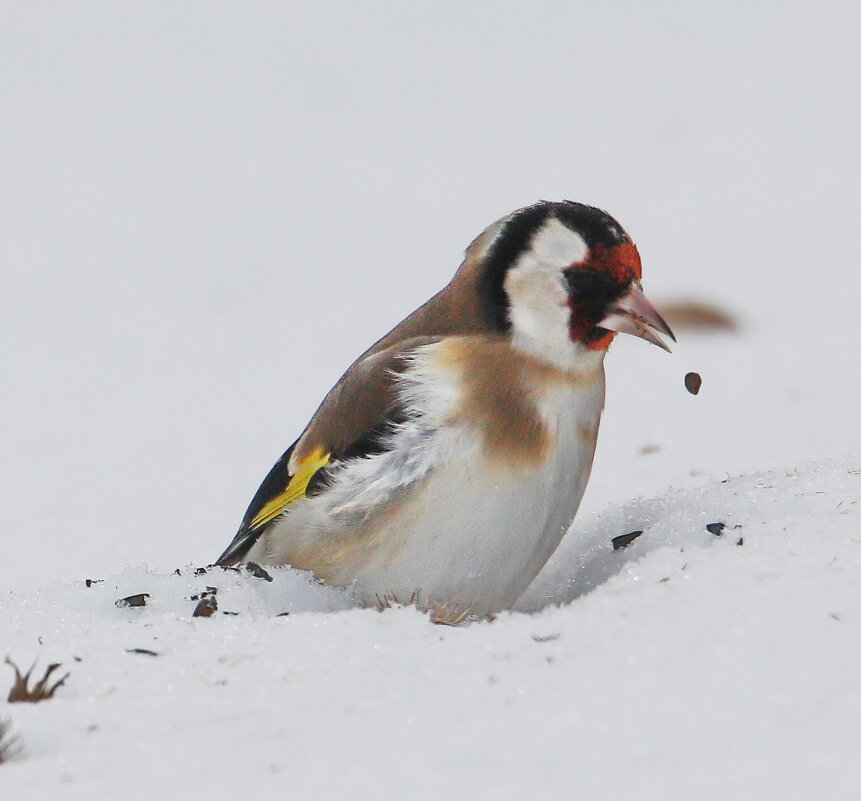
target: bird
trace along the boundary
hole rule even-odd
[[[452,281],[361,354],[329,391],[303,431],[265,477],[242,519],[238,532],[215,563],[226,568],[244,561],[306,570],[325,584],[351,588],[364,606],[415,605],[440,624],[491,618],[514,604],[558,546],[574,519],[589,479],[605,397],[604,357],[617,332],[633,335],[669,351],[661,335],[676,338],[643,292],[640,253],[629,235],[613,217],[596,207],[567,201],[541,201],[512,212],[490,225],[470,243]]]

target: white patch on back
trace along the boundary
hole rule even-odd
[[[573,369],[582,351],[571,339],[569,333],[570,310],[568,306],[568,291],[562,271],[587,257],[588,247],[582,237],[555,218],[550,218],[534,236],[530,246],[509,269],[503,284],[509,300],[509,315],[512,325],[512,343],[515,348],[565,369]]]

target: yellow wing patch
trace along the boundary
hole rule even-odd
[[[307,487],[314,474],[328,463],[330,459],[330,453],[324,452],[322,448],[317,448],[299,464],[297,471],[291,478],[285,490],[264,505],[250,523],[250,529],[255,530],[268,523],[280,515],[295,501],[304,496]]]

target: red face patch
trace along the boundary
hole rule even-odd
[[[585,343],[587,348],[594,350],[607,350],[615,338],[616,336],[616,332],[608,331],[605,335],[600,338]]]
[[[569,301],[569,306],[572,312],[572,324],[569,329],[569,334],[573,342],[578,342],[593,350],[606,350],[615,338],[616,332],[608,331],[599,338],[593,338],[592,333],[595,329],[595,323],[584,316],[585,308],[580,304]]]
[[[636,247],[631,241],[617,245],[610,246],[599,244],[592,247],[587,258],[581,263],[573,266],[577,271],[609,279],[611,285],[617,285],[619,293],[625,292],[632,282],[640,280],[642,272],[640,257]],[[615,336],[615,332],[608,331],[597,337],[596,326],[607,312],[606,303],[597,287],[591,291],[584,287],[584,293],[575,293],[569,300],[571,315],[570,335],[572,340],[583,344],[590,349],[599,350],[608,348]]]
[[[617,245],[609,246],[598,244],[592,247],[587,258],[579,268],[585,271],[600,273],[604,274],[613,279],[621,286],[626,286],[634,280],[640,281],[642,274],[641,260],[636,246],[632,241]]]

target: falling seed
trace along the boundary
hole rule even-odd
[[[721,536],[726,527],[725,523],[719,522],[713,522],[705,526],[706,530],[710,533],[717,536]]]
[[[744,541],[743,537],[739,537],[735,544],[738,546],[743,546],[744,542]]]
[[[213,596],[208,596],[201,599],[197,604],[192,614],[193,617],[210,617],[217,611],[218,607],[216,598]]]
[[[85,580],[85,584],[87,588],[89,588],[98,583],[103,583],[103,580],[99,580],[89,579],[89,578]]]
[[[148,649],[142,648],[133,648],[129,649],[125,649],[127,653],[135,654],[144,655],[155,657],[159,655],[157,652]]]
[[[532,640],[537,643],[541,643],[548,642],[556,640],[561,636],[558,632],[553,634],[545,635],[531,635]]]
[[[248,562],[246,565],[246,569],[252,576],[271,582],[273,581],[272,576],[259,565],[254,562]]]
[[[701,376],[695,372],[688,372],[684,378],[684,384],[687,391],[693,395],[697,395],[699,393],[702,383]]]
[[[115,604],[118,608],[131,607],[142,607],[147,605],[147,600],[151,596],[147,593],[139,593],[116,600]]]
[[[639,530],[616,536],[611,541],[614,550],[618,550],[626,547],[643,534],[643,530]]]

